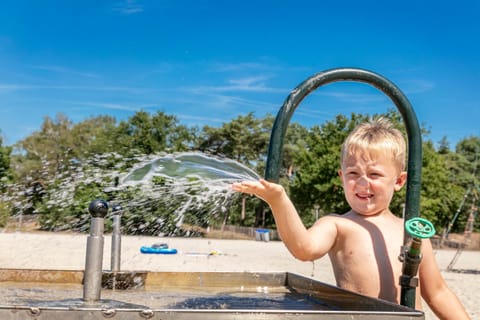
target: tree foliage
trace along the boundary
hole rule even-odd
[[[12,182],[13,176],[10,165],[10,156],[12,151],[12,147],[4,146],[3,143],[3,139],[0,135],[0,192],[2,193],[6,192],[7,186]],[[7,222],[9,215],[9,205],[4,201],[0,201],[0,227],[4,227]]]
[[[108,116],[92,117],[76,124],[60,113],[54,118],[46,117],[38,130],[13,146],[3,146],[0,138],[0,180],[3,193],[0,204],[0,214],[39,213],[43,228],[53,230],[67,228],[84,231],[88,225],[89,216],[85,209],[93,198],[111,198],[114,194],[127,204],[124,228],[131,234],[156,234],[160,225],[167,234],[174,234],[177,222],[171,214],[187,200],[179,196],[176,202],[167,204],[149,199],[142,214],[134,214],[135,209],[128,207],[129,199],[138,198],[143,190],[132,188],[120,192],[112,191],[119,182],[119,178],[134,167],[141,157],[195,150],[236,160],[256,170],[261,176],[264,172],[270,134],[274,119],[271,114],[259,119],[249,112],[217,127],[188,127],[180,124],[176,117],[162,112],[152,114],[140,110],[127,119],[120,121]],[[281,182],[289,193],[306,225],[313,225],[316,214],[342,213],[348,210],[338,173],[341,143],[355,126],[370,116],[353,113],[349,116],[339,115],[330,121],[307,128],[297,123],[290,123],[285,137],[281,167]],[[469,210],[478,203],[479,188],[478,152],[480,148],[480,137],[463,138],[452,151],[446,137],[440,141],[438,149],[428,139],[428,130],[421,128],[424,136],[420,214],[434,222],[438,232],[450,225],[454,232],[463,231]],[[217,223],[223,219],[231,223],[249,226],[274,227],[274,220],[261,200],[235,194],[222,216],[216,221],[203,221],[197,214],[212,208],[210,203],[195,204],[182,222],[203,227]],[[405,198],[405,188],[392,199],[391,210],[401,216]],[[400,113],[390,110],[382,115],[391,119],[395,126],[406,133]],[[170,181],[157,181],[159,187],[170,188]],[[68,191],[72,195],[67,199],[60,196]],[[243,206],[245,214],[241,214]]]
[[[6,184],[12,181],[13,175],[11,170],[10,161],[11,163],[10,158],[12,150],[12,147],[6,146],[3,145],[3,139],[0,135],[0,190],[4,190]]]
[[[269,116],[262,120],[254,117],[253,112],[243,116],[239,116],[228,123],[224,123],[220,128],[205,126],[202,131],[198,147],[199,150],[216,155],[221,155],[234,160],[251,165],[260,159],[265,157],[271,126],[273,122],[273,118]]]

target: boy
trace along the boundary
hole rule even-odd
[[[406,182],[407,176],[405,169],[406,148],[403,136],[387,119],[381,118],[360,125],[349,135],[342,146],[340,175],[346,199],[352,210],[342,215],[333,214],[322,217],[309,229],[305,228],[294,206],[281,185],[261,180],[255,182],[247,181],[232,184],[233,190],[256,195],[268,203],[274,216],[280,237],[292,255],[303,261],[310,261],[320,258],[328,253],[331,260],[337,285],[342,288],[369,296],[399,303],[401,290],[399,280],[402,270],[402,264],[398,258],[403,241],[404,224],[403,219],[396,217],[388,208],[395,191],[399,191]],[[421,309],[420,294],[440,319],[470,319],[459,300],[447,286],[440,273],[436,263],[430,241],[423,240],[422,248],[423,258],[419,268],[419,284],[416,297],[416,309]]]

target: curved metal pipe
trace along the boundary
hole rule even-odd
[[[265,177],[268,181],[278,182],[279,178],[279,168],[283,147],[283,143],[287,127],[294,111],[303,99],[310,93],[321,86],[329,83],[343,81],[353,81],[366,83],[375,87],[387,95],[397,107],[402,117],[406,127],[408,138],[408,162],[407,169],[408,173],[404,221],[406,221],[419,216],[419,206],[421,182],[422,152],[422,144],[421,133],[417,118],[410,103],[407,98],[398,87],[389,80],[378,74],[367,70],[355,68],[337,68],[328,70],[318,73],[307,79],[295,88],[289,95],[284,102],[276,117],[271,134],[267,159]],[[404,247],[411,238],[405,230],[404,235]]]

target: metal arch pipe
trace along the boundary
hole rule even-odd
[[[305,80],[295,88],[291,92],[284,102],[276,117],[271,134],[266,164],[265,179],[277,183],[279,179],[279,170],[286,130],[293,113],[300,103],[307,95],[321,86],[334,82],[347,81],[361,82],[369,84],[378,89],[388,96],[399,110],[407,130],[408,140],[408,159],[407,170],[408,174],[405,209],[405,221],[419,216],[422,157],[422,141],[420,128],[414,111],[408,99],[394,83],[379,74],[364,69],[352,68],[335,68],[318,73]],[[413,307],[415,290],[408,290],[409,297],[403,297],[402,301],[409,301],[407,305]],[[404,235],[404,248],[411,238],[405,230]]]
[[[265,178],[270,181],[278,182],[279,178],[279,168],[283,147],[283,143],[287,127],[292,116],[295,110],[303,99],[310,93],[321,86],[329,83],[343,81],[353,81],[367,83],[377,88],[387,95],[397,107],[402,116],[407,130],[408,140],[408,165],[407,169],[408,173],[406,202],[405,213],[405,220],[418,216],[419,208],[419,199],[421,183],[422,145],[421,133],[417,118],[410,103],[407,98],[397,86],[383,76],[367,70],[352,68],[339,68],[324,71],[316,74],[303,82],[292,91],[283,104],[276,117],[271,134],[267,159]]]

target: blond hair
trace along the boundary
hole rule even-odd
[[[381,117],[374,119],[372,119],[357,126],[349,135],[342,145],[341,158],[341,163],[347,156],[356,154],[359,152],[366,152],[371,155],[376,155],[381,154],[391,156],[398,170],[403,172],[405,169],[406,155],[406,147],[405,140],[402,134],[398,129],[394,128],[392,123],[388,119]]]

